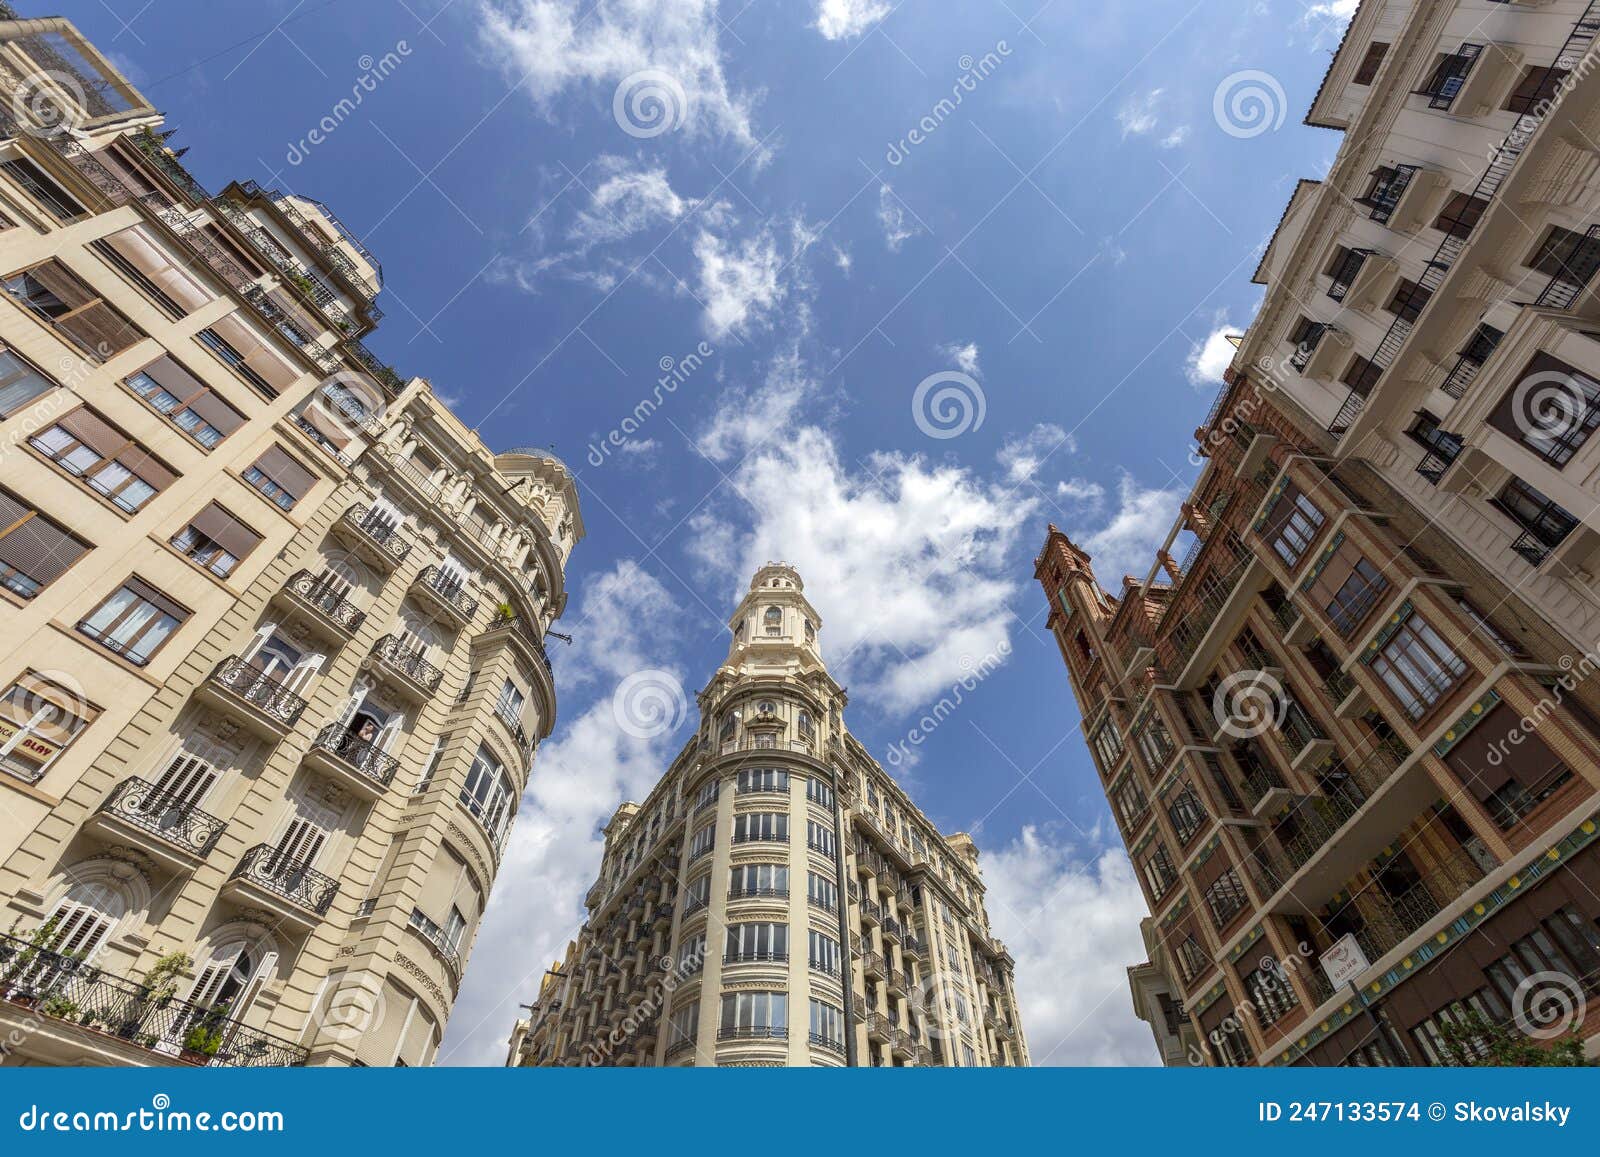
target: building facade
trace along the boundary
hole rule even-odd
[[[539,739],[551,731],[556,697],[543,634],[565,605],[564,565],[583,530],[571,473],[543,450],[493,452],[417,379],[404,381],[361,342],[378,321],[379,265],[325,205],[242,182],[208,195],[167,145],[160,115],[67,20],[0,20],[0,508],[0,1051],[6,1064],[429,1064],[442,1034]]]
[[[1600,263],[1599,5],[1361,2],[1307,119],[1346,134],[1327,178],[1297,188],[1255,276],[1267,290],[1216,403],[1197,434],[1201,475],[1148,573],[1105,591],[1071,540],[1052,526],[1035,569],[1083,716],[1085,735],[1150,904],[1153,935],[1141,982],[1179,995],[1188,1064],[1437,1064],[1469,1062],[1490,1048],[1495,1026],[1540,1041],[1574,1032],[1595,1055],[1600,1022],[1588,1009],[1600,988],[1600,850],[1594,846],[1600,766],[1595,557],[1600,505],[1588,435],[1600,424],[1600,354],[1594,274]]]
[[[511,1065],[837,1066],[998,1066],[1028,1063],[1007,950],[989,934],[976,846],[964,833],[943,837],[844,726],[845,693],[828,673],[820,647],[822,624],[793,568],[771,563],[759,570],[728,625],[732,640],[727,657],[699,697],[700,719],[694,734],[644,803],[624,803],[608,825],[601,873],[585,899],[589,917],[565,961],[545,981],[529,1018],[516,1027]]]

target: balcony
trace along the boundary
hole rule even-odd
[[[1412,165],[1402,165],[1379,170],[1372,186],[1365,197],[1357,199],[1356,203],[1368,208],[1371,219],[1380,224],[1388,224],[1393,220],[1402,201],[1415,181],[1420,168]]]
[[[1326,296],[1338,302],[1343,302],[1360,273],[1365,262],[1374,252],[1369,249],[1348,249],[1330,275],[1331,281]]]
[[[902,937],[901,946],[903,955],[918,960],[925,959],[925,949],[923,941],[914,935],[908,934]]]
[[[389,635],[378,640],[370,654],[376,674],[394,689],[415,703],[425,702],[437,692],[443,677],[443,672],[407,646],[405,640],[399,636]]]
[[[867,978],[883,979],[885,975],[885,962],[883,956],[876,952],[868,951],[862,954],[863,973]]]
[[[1316,762],[1333,750],[1334,744],[1298,703],[1291,699],[1287,703],[1279,733],[1284,746],[1291,754],[1291,766],[1297,769]]]
[[[0,998],[32,1009],[28,1017],[69,1026],[75,1037],[126,1046],[137,1064],[182,1063],[211,1067],[253,1067],[305,1065],[308,1051],[288,1041],[250,1027],[226,1015],[226,1006],[211,1008],[172,998],[157,998],[147,986],[100,970],[79,959],[0,933]],[[195,1027],[203,1027],[215,1046],[199,1050],[186,1050]]]
[[[245,724],[255,735],[270,741],[281,740],[298,720],[306,706],[306,701],[277,680],[241,658],[232,657],[222,660],[197,690],[197,697]]]
[[[881,924],[882,911],[878,903],[869,899],[863,899],[860,903],[861,922],[865,926],[872,926]]]
[[[349,508],[333,525],[332,532],[337,539],[363,561],[388,574],[408,556],[412,543],[392,518],[358,503]]]
[[[459,627],[471,621],[479,606],[479,601],[466,593],[462,578],[457,572],[430,565],[419,572],[411,587],[412,592],[445,615]]]
[[[392,783],[400,765],[400,761],[336,722],[324,727],[314,740],[304,759],[305,763],[331,778],[361,798],[371,801],[381,797]]]
[[[453,942],[443,929],[419,910],[414,908],[408,922],[409,928],[425,941],[433,953],[438,956],[445,965],[454,981],[459,982],[463,966],[458,945]]]
[[[887,1043],[893,1038],[894,1028],[884,1014],[873,1012],[868,1015],[866,1022],[869,1037]]]
[[[244,907],[264,908],[284,924],[302,931],[309,931],[317,926],[328,911],[339,888],[337,881],[301,862],[290,859],[273,845],[261,844],[248,850],[222,889],[222,894]]]
[[[899,920],[892,916],[885,915],[881,925],[883,936],[898,941],[903,937],[903,927]]]
[[[907,986],[908,980],[907,975],[903,970],[888,968],[886,979],[887,988],[892,995],[905,996],[907,992]]]
[[[89,819],[85,829],[113,842],[134,846],[173,872],[190,871],[209,854],[226,828],[225,823],[178,796],[162,791],[143,779],[131,778],[120,782]]]
[[[532,763],[534,749],[540,744],[528,732],[509,703],[496,703],[494,709],[494,717],[504,724],[524,763]]]
[[[300,612],[308,625],[327,641],[338,644],[348,641],[360,628],[365,619],[365,613],[359,610],[345,597],[343,588],[330,584],[323,575],[301,570],[293,574],[276,594],[276,601],[286,607]]]
[[[718,1029],[718,1041],[743,1040],[786,1040],[788,1033],[787,1026],[760,1025],[739,1027],[723,1026]]]
[[[834,1053],[840,1056],[844,1056],[846,1052],[845,1045],[842,1039],[838,1039],[811,1031],[808,1035],[808,1042],[813,1048],[817,1048]]]

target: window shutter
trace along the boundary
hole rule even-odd
[[[105,243],[181,308],[186,314],[212,301],[214,296],[199,279],[187,270],[158,244],[144,225],[136,225],[105,238]]]
[[[256,460],[255,466],[296,499],[304,497],[318,477],[292,459],[281,447],[272,446]]]
[[[155,381],[170,394],[181,401],[186,401],[207,391],[207,387],[169,356],[165,355],[139,370]]]
[[[56,389],[55,383],[46,378],[9,350],[0,349],[0,417],[8,417],[22,407]]]
[[[190,614],[189,610],[171,599],[154,587],[136,577],[130,577],[121,585],[136,596],[150,603],[162,612],[171,616],[181,623],[185,621]]]
[[[58,424],[102,457],[113,458],[131,442],[129,438],[86,406],[80,406],[61,418]]]
[[[216,429],[225,437],[234,432],[244,424],[244,417],[212,392],[206,391],[192,398],[187,406],[203,420]]]
[[[4,492],[0,492],[0,564],[11,566],[42,586],[48,585],[63,574],[87,552],[89,547],[41,516],[23,506]]]
[[[194,527],[236,558],[243,559],[260,543],[262,537],[215,503],[211,503],[196,515],[192,522]]]

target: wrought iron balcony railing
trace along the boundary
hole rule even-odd
[[[0,998],[31,1007],[37,1014],[77,1024],[147,1050],[195,1064],[218,1067],[302,1066],[307,1061],[307,1050],[284,1039],[252,1028],[227,1015],[225,1006],[211,1008],[156,994],[147,986],[106,972],[76,957],[54,951],[46,941],[26,940],[0,933]],[[189,1049],[196,1028],[206,1029],[204,1048]]]
[[[226,823],[173,793],[160,790],[145,780],[136,777],[121,781],[99,807],[98,812],[120,819],[196,856],[203,857],[211,851],[226,828]]]
[[[313,748],[329,753],[354,768],[367,778],[385,787],[391,784],[400,766],[399,759],[382,751],[371,742],[363,739],[354,731],[335,723],[322,728],[313,742]]]
[[[416,582],[420,585],[426,587],[433,596],[452,608],[465,619],[471,619],[477,612],[479,601],[467,594],[461,581],[455,572],[444,569],[436,565],[430,565],[419,572]]]
[[[321,915],[326,914],[339,888],[338,881],[289,856],[273,845],[261,844],[247,850],[231,877],[243,880],[262,888],[308,911]]]
[[[397,564],[405,559],[411,548],[411,542],[397,526],[383,518],[375,516],[371,508],[363,505],[354,505],[342,515],[342,521],[354,528],[367,538],[380,546],[388,557]]]
[[[231,656],[219,663],[210,677],[211,682],[241,698],[285,728],[293,726],[307,705],[305,700],[282,683],[241,658]]]
[[[300,570],[290,577],[284,588],[317,610],[327,621],[347,633],[355,633],[365,620],[365,613],[359,610],[345,597],[343,589],[328,583],[323,575],[306,570]]]
[[[739,1027],[723,1026],[718,1029],[718,1040],[759,1040],[763,1039],[780,1040],[787,1039],[788,1033],[787,1026],[779,1025],[769,1026],[745,1026]]]
[[[443,672],[406,646],[405,640],[394,634],[379,639],[371,651],[371,656],[400,673],[431,693],[437,690],[443,678]]]

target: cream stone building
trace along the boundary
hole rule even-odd
[[[976,846],[965,834],[943,836],[845,728],[845,692],[828,673],[820,643],[822,624],[794,568],[772,563],[759,570],[731,620],[729,654],[698,698],[701,719],[694,735],[644,802],[622,804],[608,825],[601,873],[584,900],[590,914],[576,942],[514,1032],[509,1063],[516,1065],[877,1066],[996,1066],[1028,1064],[1008,952],[989,932]],[[659,685],[633,689],[658,705],[678,689],[662,674]]]
[[[0,20],[0,706],[0,1052],[6,1064],[423,1065],[434,1058],[539,740],[553,727],[556,696],[543,636],[565,605],[564,564],[583,531],[571,472],[538,448],[495,454],[417,379],[403,381],[361,342],[378,319],[379,265],[325,205],[242,182],[209,196],[165,145],[160,114],[65,19]]]

